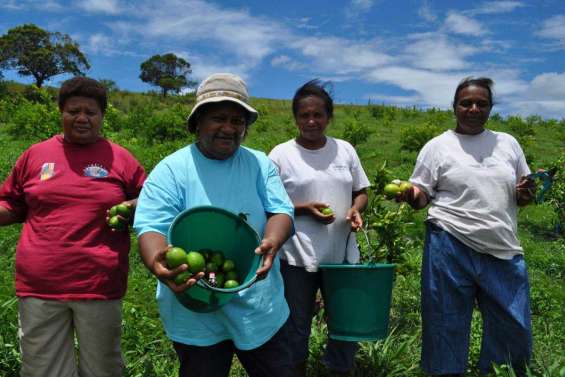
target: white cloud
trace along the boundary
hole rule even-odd
[[[389,104],[401,106],[425,105],[421,96],[417,95],[409,96],[395,96],[380,94],[367,94],[363,96],[373,104]]]
[[[482,35],[487,34],[487,30],[482,24],[475,20],[469,17],[463,15],[454,11],[450,11],[445,21],[444,25],[447,30],[454,33],[458,34],[479,36]]]
[[[533,114],[540,114],[546,117],[550,117],[558,119],[564,118],[565,110],[565,72],[562,73],[553,72],[549,73],[544,73],[537,76],[522,89],[517,96],[511,98],[507,103],[510,113],[525,116]]]
[[[6,1],[0,2],[0,9],[17,10],[21,10],[25,8],[25,5],[20,2],[21,1],[12,0],[8,0]]]
[[[542,37],[555,40],[562,46],[560,47],[565,47],[565,15],[556,15],[548,19],[543,22],[542,27],[536,34]]]
[[[246,61],[250,65],[255,65],[274,50],[276,42],[282,38],[285,31],[275,22],[252,17],[246,10],[232,10],[221,8],[217,5],[199,0],[185,1],[177,0],[147,1],[136,16],[143,19],[142,23],[129,24],[129,29],[146,38],[165,38],[169,41],[177,41],[186,44],[193,42],[205,42],[224,53],[228,53]],[[120,27],[128,26],[122,23]]]
[[[489,14],[506,13],[511,12],[516,9],[522,7],[527,6],[523,2],[519,1],[490,1],[484,3],[477,8],[467,13],[475,15],[480,14]]]
[[[416,93],[423,103],[436,107],[445,108],[449,107],[453,92],[461,78],[459,74],[449,74],[418,69],[414,69],[400,66],[391,66],[373,70],[373,71],[367,74],[367,79],[373,82],[390,84],[401,88],[411,93],[411,97]]]
[[[531,94],[537,98],[549,100],[560,100],[565,102],[565,73],[560,73],[553,72],[549,73],[544,73],[537,76],[531,81]]]
[[[446,36],[439,34],[431,33],[413,37],[414,41],[409,42],[405,50],[405,60],[409,65],[434,71],[454,70],[466,68],[469,64],[466,58],[473,54],[480,53],[482,49],[476,46],[470,47],[466,45],[451,43]]]
[[[98,13],[103,13],[115,15],[121,12],[120,6],[118,4],[117,0],[82,0],[78,2],[77,1],[76,6],[89,12]]]
[[[392,58],[386,54],[381,52],[378,44],[374,42],[356,41],[332,37],[307,37],[303,38],[298,38],[289,45],[294,48],[311,61],[312,70],[319,70],[325,73],[329,73],[337,75],[348,75],[354,73],[361,73],[368,69],[384,65],[385,64],[391,62]]]
[[[191,63],[192,71],[191,79],[200,82],[212,74],[220,72],[229,72],[238,75],[244,79],[249,87],[250,82],[248,81],[253,77],[250,75],[251,67],[243,63],[236,63],[232,64],[219,61],[213,57],[184,52],[175,53]]]
[[[302,70],[307,68],[305,65],[296,61],[287,55],[279,55],[271,59],[271,65],[274,67],[281,67],[286,69],[292,71]]]
[[[124,51],[114,46],[114,39],[108,36],[101,33],[96,33],[88,36],[86,43],[82,46],[86,52],[94,54],[98,54],[102,55],[111,56],[123,54]]]
[[[373,5],[374,1],[372,0],[352,0],[350,4],[351,8],[357,11],[366,12],[366,11],[370,10]]]
[[[435,22],[437,18],[430,6],[428,1],[423,1],[421,6],[418,10],[418,15],[426,21],[429,22]]]
[[[42,1],[24,0],[8,0],[0,2],[0,9],[6,9],[16,11],[34,9],[53,12],[67,10],[68,8],[59,3],[57,0],[46,0]]]
[[[370,11],[374,4],[374,0],[351,0],[349,4],[345,9],[345,15],[350,21],[357,18],[362,15]]]

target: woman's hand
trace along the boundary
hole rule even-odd
[[[268,214],[268,219],[265,228],[264,236],[259,246],[255,249],[255,253],[263,256],[262,260],[262,264],[256,272],[259,279],[264,279],[267,275],[271,268],[276,254],[285,241],[290,237],[292,228],[292,220],[290,216],[282,213],[276,214]]]
[[[120,214],[116,215],[118,219],[121,226],[117,228],[112,226],[110,226],[112,232],[121,231],[128,231],[128,226],[133,224],[135,210],[137,202],[137,198],[130,200],[121,202],[116,205],[125,205],[129,210],[129,217],[125,217]],[[106,217],[105,219],[107,224],[109,224],[110,217],[110,209],[106,209]]]
[[[153,261],[149,269],[158,279],[169,287],[174,293],[180,293],[193,286],[200,279],[205,276],[203,271],[189,277],[181,284],[175,283],[175,278],[183,272],[188,270],[188,264],[183,264],[173,269],[168,269],[166,261],[166,253],[172,246],[157,251],[153,257]]]
[[[263,238],[259,246],[255,249],[255,253],[263,256],[262,260],[262,264],[256,272],[258,279],[264,279],[272,267],[273,261],[274,258],[281,245],[276,243],[275,240],[267,238]]]
[[[426,207],[429,202],[428,195],[421,189],[417,186],[413,185],[409,188],[408,188],[402,192],[397,194],[395,200],[398,202],[405,202],[409,204],[412,208],[417,210]]]
[[[197,280],[205,276],[203,272],[187,277],[187,280],[181,284],[174,284],[175,277],[188,269],[188,265],[183,264],[172,270],[168,268],[166,261],[166,254],[171,246],[167,244],[166,237],[160,233],[154,232],[146,232],[139,237],[139,250],[141,258],[144,264],[152,274],[156,276],[159,280],[170,288],[173,292],[178,293],[182,292],[196,284]]]
[[[536,187],[535,181],[524,176],[520,178],[520,180],[516,186],[516,198],[518,206],[524,206],[530,203],[535,199]]]
[[[347,213],[346,220],[350,222],[351,226],[351,231],[356,232],[363,226],[363,219],[360,212],[355,208],[350,208]]]
[[[335,213],[329,214],[331,215],[326,215],[321,212],[322,209],[330,207],[328,204],[320,202],[312,202],[305,204],[308,210],[310,215],[315,219],[320,222],[327,225],[334,222],[336,218]]]

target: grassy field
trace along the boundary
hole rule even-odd
[[[565,376],[565,238],[555,230],[559,215],[548,203],[521,208],[519,216],[519,236],[524,248],[530,276],[534,338],[534,357],[531,367],[531,376]],[[452,113],[435,110],[403,109],[371,105],[363,106],[339,105],[329,132],[333,136],[345,138],[355,144],[369,178],[378,182],[384,160],[391,177],[407,179],[411,173],[418,149],[428,138],[454,125]],[[425,211],[408,214],[409,224],[403,226],[403,254],[394,286],[389,337],[383,341],[363,343],[356,361],[356,376],[422,376],[418,364],[420,349],[419,276]],[[191,141],[184,128],[184,119],[192,105],[193,97],[168,98],[165,103],[156,96],[122,93],[111,93],[112,106],[106,114],[105,132],[108,137],[132,151],[148,171],[163,157]],[[127,376],[177,376],[176,359],[170,343],[164,335],[155,303],[155,281],[140,261],[135,240],[130,255],[131,266],[128,293],[124,300],[123,349],[127,364]],[[57,111],[47,95],[0,99],[0,141],[4,147],[0,158],[0,179],[6,177],[19,154],[28,146],[57,129]],[[0,377],[17,376],[20,361],[17,338],[17,304],[14,291],[14,254],[21,226],[0,227],[0,263],[3,267],[0,277]],[[536,117],[521,121],[494,115],[489,123],[490,128],[512,133],[519,139],[525,150],[532,170],[551,165],[565,152],[565,121],[543,120]],[[267,152],[277,144],[296,135],[289,101],[255,99],[253,103],[261,113],[259,121],[251,127],[245,145]],[[323,376],[327,373],[320,362],[327,333],[321,313],[314,320],[310,348],[309,376]],[[480,344],[480,316],[475,312],[472,328],[469,375],[475,377]],[[246,376],[236,360],[231,376]],[[512,372],[502,367],[493,374],[499,376],[513,376]],[[390,210],[397,210],[396,204],[387,204]]]

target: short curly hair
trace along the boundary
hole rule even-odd
[[[91,98],[97,102],[103,114],[105,113],[108,103],[107,88],[98,81],[94,79],[82,76],[76,76],[64,82],[59,90],[58,101],[59,110],[62,110],[66,102],[69,98],[77,96]]]

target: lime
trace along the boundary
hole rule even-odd
[[[209,263],[206,263],[206,272],[216,272],[218,271],[218,267],[215,263],[211,262],[207,262]]]
[[[222,287],[224,286],[225,278],[224,274],[220,272],[217,272],[215,278],[216,279],[216,283],[217,287]]]
[[[392,183],[385,185],[384,190],[385,196],[390,199],[393,199],[396,195],[397,193],[401,192],[400,190],[400,186]]]
[[[403,192],[411,188],[412,186],[412,184],[410,182],[404,181],[399,185],[400,192]]]
[[[114,206],[110,208],[109,212],[109,216],[112,217],[116,216],[118,214],[117,210],[117,206]]]
[[[226,282],[230,280],[239,280],[239,277],[236,271],[235,270],[231,270],[231,271],[225,273],[225,278]]]
[[[189,270],[194,274],[205,271],[206,263],[205,259],[203,255],[196,251],[191,251],[187,254],[186,258],[186,262],[187,260],[189,266]]]
[[[117,214],[121,216],[126,219],[129,219],[131,215],[131,211],[130,207],[124,204],[119,204],[115,206]]]
[[[112,228],[117,230],[121,230],[125,228],[125,224],[121,222],[118,216],[116,214],[115,216],[111,216],[108,221],[108,225]]]
[[[229,279],[231,280],[227,280],[224,284],[224,288],[234,288],[238,286],[239,286],[239,282],[237,280]]]
[[[188,271],[184,271],[176,275],[176,276],[174,280],[175,284],[180,285],[184,283],[191,277],[191,273]]]
[[[179,247],[173,247],[168,250],[166,254],[166,258],[167,266],[172,269],[187,263],[187,255],[185,251],[181,248]]]
[[[231,271],[235,269],[235,265],[234,261],[227,259],[223,262],[222,269],[224,272],[228,272]]]
[[[332,208],[328,207],[324,207],[326,208],[321,208],[320,211],[324,216],[329,216],[333,215],[334,212],[333,212]]]
[[[218,252],[213,252],[211,256],[210,261],[214,263],[218,266],[222,266],[224,261],[225,260],[222,252],[220,251],[216,251]]]

